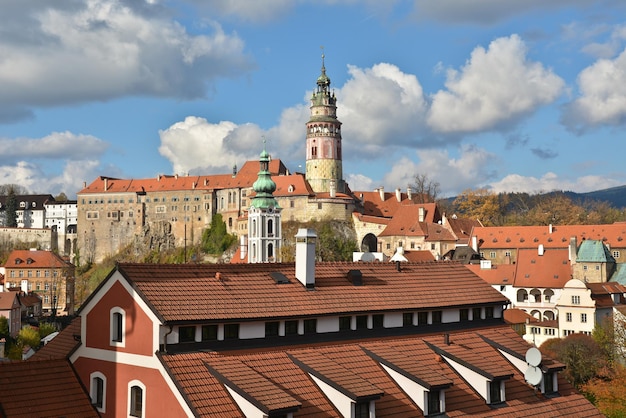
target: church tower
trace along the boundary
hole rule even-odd
[[[331,82],[326,73],[324,62],[325,57],[322,53],[322,63],[321,74],[317,80],[317,86],[311,98],[310,119],[306,124],[306,178],[315,193],[329,192],[333,194],[336,192],[345,193],[345,183],[343,179],[342,162],[341,124],[336,115],[336,95],[329,90]]]
[[[270,157],[265,148],[265,140],[264,143],[264,148],[260,156],[260,169],[257,180],[253,183],[253,188],[255,195],[252,200],[248,215],[248,263],[260,263],[280,261],[281,231],[281,208],[273,196],[276,186],[270,175],[269,166]]]

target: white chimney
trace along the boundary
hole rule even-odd
[[[424,207],[419,207],[418,212],[418,221],[420,222],[424,222],[425,215],[425,211]]]
[[[570,240],[568,249],[569,251],[569,259],[571,264],[575,263],[576,262],[577,254],[577,241],[575,236],[574,236],[570,238]]]
[[[553,225],[551,224],[549,224],[549,234],[552,234],[553,232]]]
[[[384,187],[382,186],[378,189],[379,192],[380,198],[383,202],[385,200],[384,189]]]
[[[476,252],[478,252],[478,241],[477,236],[472,236],[471,239],[471,245],[472,249]]]
[[[104,180],[104,191],[107,191],[108,189],[108,178],[105,177]]]
[[[412,191],[411,187],[408,187],[407,190],[407,196],[409,200],[412,200]]]
[[[296,240],[296,257],[295,261],[296,273],[296,278],[307,288],[314,289],[315,281],[315,249],[317,236],[314,230],[310,229],[300,228],[295,236]]]
[[[538,254],[539,256],[543,256],[544,254],[544,245],[542,244],[541,243],[538,247]]]
[[[336,197],[336,190],[337,188],[336,181],[333,179],[329,181],[329,189],[331,199]]]
[[[247,252],[247,235],[241,235],[240,238],[240,257],[242,260],[246,258]]]
[[[398,202],[401,202],[402,199],[401,194],[401,189],[399,188],[397,188],[395,192],[396,192],[396,198]]]

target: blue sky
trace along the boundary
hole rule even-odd
[[[265,137],[268,151],[295,172],[304,166],[305,124],[309,115],[308,100],[320,73],[322,45],[327,71],[338,99],[338,115],[343,124],[344,176],[353,190],[406,188],[416,174],[425,174],[440,183],[442,196],[453,196],[469,188],[487,187],[494,191],[544,192],[554,190],[590,191],[626,184],[624,127],[626,123],[626,2],[597,0],[384,0],[208,0],[0,0],[0,184],[17,183],[34,193],[65,193],[70,197],[100,175],[127,178],[146,178],[162,174],[210,174],[231,172],[233,166],[258,157]]]

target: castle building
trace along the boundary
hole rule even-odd
[[[264,149],[260,156],[260,169],[257,180],[253,185],[254,194],[248,214],[248,240],[250,253],[248,259],[249,263],[272,262],[280,259],[281,234],[281,208],[278,204],[272,193],[276,190],[276,185],[271,177],[269,169],[269,155],[264,147]]]
[[[346,193],[346,185],[343,179],[342,164],[341,123],[337,118],[336,95],[330,91],[331,80],[326,74],[324,62],[324,55],[322,55],[322,63],[321,74],[317,80],[317,87],[311,98],[311,116],[306,125],[307,130],[306,137],[306,178],[315,193],[329,192],[333,198],[337,192]]]

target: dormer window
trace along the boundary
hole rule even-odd
[[[445,398],[443,390],[431,390],[424,393],[426,397],[424,415],[426,416],[430,415],[439,414],[445,412]]]
[[[18,264],[20,264],[24,261],[19,258],[16,258],[15,261],[16,266]]]
[[[366,401],[362,402],[356,402],[354,405],[354,418],[369,418],[370,416],[370,403],[369,401]]]
[[[542,393],[547,394],[551,394],[557,392],[558,388],[557,377],[556,373],[551,371],[547,371],[549,372],[544,373],[543,378],[541,385],[542,389]]]
[[[504,381],[500,380],[493,381],[487,381],[488,387],[488,391],[489,399],[486,401],[490,404],[495,404],[503,402],[505,398],[504,395]]]

